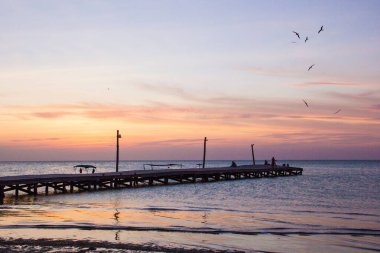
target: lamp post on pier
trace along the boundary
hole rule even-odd
[[[117,130],[116,141],[117,142],[116,147],[116,172],[118,172],[119,162],[119,139],[122,138],[121,134],[119,134],[119,130]]]
[[[202,168],[205,168],[205,164],[206,154],[206,142],[208,141],[207,137],[204,137],[204,145],[203,160],[203,164]]]
[[[255,162],[254,149],[254,144],[251,144],[252,157],[253,165],[254,166],[255,166]]]

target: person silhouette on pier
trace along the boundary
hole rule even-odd
[[[235,161],[232,161],[232,163],[230,167],[237,167],[237,165]]]
[[[272,157],[271,164],[272,167],[275,167],[276,165],[276,161],[275,157]]]
[[[82,174],[82,168],[79,169],[80,174]]]

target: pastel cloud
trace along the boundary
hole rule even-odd
[[[201,143],[202,143],[203,139],[199,138],[192,138],[186,139],[182,138],[180,139],[170,139],[153,141],[141,143],[138,145],[151,146],[156,146],[167,145],[171,146],[184,145],[195,145]]]
[[[380,141],[380,136],[374,136],[370,134],[363,133],[349,132],[338,132],[335,130],[330,131],[321,131],[312,133],[308,132],[298,132],[282,133],[278,133],[262,136],[264,137],[273,139],[282,142],[297,144],[307,143],[311,143],[314,145],[319,145],[329,143],[330,145],[339,144],[345,145],[349,144],[362,145],[362,143],[371,144],[378,144]]]
[[[12,122],[3,126],[12,129],[0,136],[2,145],[22,149],[44,149],[49,148],[58,152],[68,152],[77,157],[71,150],[84,154],[107,152],[112,152],[114,130],[122,127],[127,129],[127,135],[122,134],[128,145],[129,159],[141,159],[168,158],[172,155],[189,159],[196,158],[204,136],[208,136],[213,152],[209,153],[216,159],[224,158],[231,154],[231,150],[244,153],[239,147],[247,147],[252,141],[268,153],[274,152],[271,147],[287,142],[300,151],[310,144],[322,150],[326,142],[341,149],[348,148],[361,140],[373,146],[380,138],[375,130],[380,124],[380,120],[371,109],[366,111],[347,106],[339,114],[334,115],[330,105],[318,106],[318,101],[312,101],[310,109],[304,106],[301,99],[266,99],[244,96],[217,94],[196,94],[182,88],[171,85],[143,85],[139,88],[154,95],[166,94],[167,101],[154,100],[142,105],[109,103],[92,103],[29,105],[3,105],[0,111],[0,118],[5,122]],[[353,99],[359,97],[363,103],[376,97],[377,92],[363,92],[361,93],[352,93]],[[24,140],[18,137],[21,130],[25,136]],[[295,155],[285,149],[282,154]],[[174,101],[169,97],[178,97],[180,102]],[[368,134],[356,134],[363,131]],[[46,136],[56,136],[53,138],[46,138]],[[379,106],[375,103],[374,109]]]
[[[332,81],[318,81],[314,82],[307,82],[296,84],[293,86],[300,87],[311,87],[328,86],[358,86],[358,84],[350,82],[346,82]]]
[[[262,120],[300,120],[358,123],[379,124],[375,117],[365,116],[361,114],[348,116],[341,113],[337,115],[333,115],[333,110],[327,111],[315,111],[311,115],[304,107],[301,103],[287,102],[282,101],[277,104],[262,105],[256,101],[248,99],[232,97],[220,97],[216,98],[204,99],[211,102],[209,106],[191,105],[172,105],[158,104],[141,106],[129,105],[100,104],[62,105],[50,105],[33,107],[27,106],[23,107],[19,106],[15,107],[9,106],[3,116],[13,117],[29,120],[36,118],[47,120],[53,120],[65,118],[81,118],[96,119],[100,120],[105,119],[133,120],[138,121],[150,121],[187,122],[190,118],[193,123],[206,121],[210,122],[236,125],[245,123],[254,120],[258,123]],[[227,106],[231,103],[235,104],[232,106]],[[215,102],[220,100],[220,104]],[[376,109],[378,105],[372,107]]]
[[[335,91],[325,92],[324,95],[335,98],[339,99],[359,102],[363,103],[369,103],[376,102],[380,99],[379,94],[380,96],[380,90],[366,90],[368,91],[356,92],[350,92],[352,93],[344,92],[337,92]]]
[[[60,138],[32,138],[30,139],[15,139],[11,141],[16,142],[34,142],[49,141],[57,141],[62,139]]]
[[[159,94],[173,96],[182,98],[188,100],[198,100],[197,97],[181,88],[177,85],[157,84],[154,85],[149,83],[143,83],[139,83],[134,85],[137,86],[137,87],[146,91],[157,93]]]
[[[272,68],[254,67],[243,67],[242,70],[255,75],[259,75],[277,77],[295,77],[300,75],[299,73],[292,71],[288,69],[282,68]]]
[[[49,111],[51,112],[38,112],[32,113],[32,117],[33,116],[40,118],[52,119],[64,117],[64,116],[72,114],[71,112],[65,112],[61,111],[59,112],[53,111]]]

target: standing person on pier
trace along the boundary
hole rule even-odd
[[[273,157],[272,156],[271,166],[274,167],[276,166],[276,159]]]

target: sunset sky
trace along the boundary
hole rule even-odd
[[[122,133],[120,159],[202,159],[203,137],[209,137],[207,159],[250,159],[250,144],[254,142],[257,159],[268,159],[274,155],[279,159],[380,159],[380,1],[297,1],[211,0],[207,1],[141,0],[132,1],[100,0],[64,1],[0,0],[0,160],[106,160],[115,158],[115,137],[117,128]],[[300,32],[300,40],[292,31]],[[323,25],[325,30],[318,34],[318,30]],[[305,106],[302,100],[307,100],[309,107]]]

